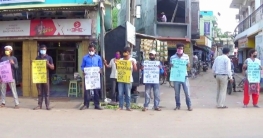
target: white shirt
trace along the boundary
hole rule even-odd
[[[112,58],[109,64],[109,67],[111,67],[111,71],[110,78],[114,78],[117,79],[117,71],[115,61],[117,59],[113,58],[113,60]]]
[[[162,15],[161,19],[163,23],[164,22],[167,22],[167,18],[166,15]]]
[[[133,70],[133,66],[131,62],[131,75],[130,80],[132,84],[133,80],[133,74],[132,76]],[[129,61],[133,61],[135,65],[136,63],[137,65],[137,63],[136,59],[131,57],[129,60]],[[122,60],[123,60],[123,58],[119,59]]]
[[[219,56],[215,59],[212,69],[214,73],[214,74],[219,75],[226,75],[231,79],[232,79],[231,64],[231,62],[227,55],[222,55],[220,56]]]
[[[172,60],[175,59],[179,59],[186,60],[188,64],[190,63],[189,56],[188,55],[183,53],[184,54],[180,57],[176,54],[172,56],[171,55],[170,62],[171,64],[172,62]],[[186,71],[186,76],[188,76],[188,74]],[[186,68],[187,70],[187,67]]]

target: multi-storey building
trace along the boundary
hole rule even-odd
[[[186,53],[192,56],[192,46],[191,39],[199,39],[199,24],[198,20],[199,16],[199,0],[136,0],[136,4],[141,6],[141,18],[135,20],[136,32],[154,36],[158,39],[162,41],[167,41],[168,45],[168,53],[171,57],[175,52],[176,43],[182,42],[186,45],[185,49],[185,53]],[[121,9],[119,15],[119,25],[124,25],[126,20],[126,0],[122,0],[121,5]],[[167,18],[167,22],[162,22],[159,18],[163,12]]]
[[[74,72],[78,72],[82,75],[80,67],[82,61],[82,57],[88,53],[88,46],[91,42],[96,44],[100,31],[100,15],[98,9],[104,6],[93,2],[92,0],[7,0],[5,1],[0,1],[0,46],[2,47],[0,52],[3,53],[3,46],[8,45],[13,46],[14,51],[13,55],[17,57],[19,64],[19,69],[16,74],[20,79],[18,90],[19,96],[37,96],[36,85],[32,83],[31,65],[31,61],[35,59],[38,55],[38,46],[44,43],[47,47],[47,54],[53,58],[55,69],[54,71],[50,72],[51,96],[55,93],[59,96],[67,96],[69,80],[73,79]],[[105,11],[105,23],[106,29],[111,29],[111,7],[110,3],[105,2],[104,7]]]
[[[244,61],[248,56],[248,53],[249,49],[255,48],[255,39],[259,32],[261,32],[263,27],[263,0],[232,0],[230,7],[230,8],[234,8],[239,10],[239,13],[236,15],[236,19],[239,20],[239,24],[237,26],[235,30],[235,39],[234,37],[235,44],[238,48],[238,56],[239,64],[241,67]]]

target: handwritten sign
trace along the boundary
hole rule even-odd
[[[15,81],[13,79],[12,73],[11,66],[11,65],[9,61],[8,59],[8,61],[4,61],[0,63],[0,75],[2,82],[7,83]]]
[[[132,76],[131,69],[131,61],[125,60],[118,60],[117,62],[116,60],[117,70],[117,82],[130,83],[131,81],[131,74]]]
[[[160,63],[159,61],[144,61],[143,66],[144,66],[143,75],[143,83],[159,84],[157,83],[159,83],[160,69],[159,67]]]
[[[100,68],[98,67],[86,67],[88,68],[84,68],[85,78],[85,86],[86,90],[100,89],[101,88],[100,75]]]
[[[247,76],[249,83],[260,83],[260,77],[261,79],[260,70],[260,64],[256,62],[248,62],[247,71]]]
[[[187,69],[186,64],[187,66],[187,62],[186,60],[178,59],[173,59],[172,62],[173,65],[171,69],[170,77],[170,81],[172,81],[185,82],[186,78],[185,78],[187,73]]]
[[[47,61],[45,60],[33,60],[32,63],[32,79],[33,83],[47,83]]]

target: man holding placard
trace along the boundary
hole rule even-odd
[[[2,57],[0,61],[1,63],[1,91],[2,103],[0,106],[1,107],[5,107],[6,89],[6,85],[8,84],[11,89],[14,98],[15,104],[15,109],[19,109],[19,103],[18,96],[16,88],[16,78],[17,76],[15,75],[18,68],[18,64],[17,59],[16,57],[12,56],[12,52],[13,50],[12,46],[6,46],[4,47],[5,51],[5,56]],[[6,70],[2,70],[2,68],[4,69]]]
[[[180,110],[181,103],[180,102],[180,93],[181,85],[182,85],[185,95],[186,99],[186,103],[188,108],[188,111],[192,111],[190,95],[189,88],[189,81],[187,77],[188,75],[187,71],[187,67],[191,67],[190,66],[189,56],[183,52],[184,48],[184,44],[180,43],[176,45],[177,49],[177,51],[175,55],[171,56],[170,60],[171,68],[170,81],[172,81],[174,82],[175,98],[176,104],[176,108],[173,110]]]
[[[35,67],[41,70],[34,71],[34,67],[32,70],[33,78],[33,83],[36,83],[36,85],[38,92],[38,106],[33,109],[34,110],[42,109],[43,98],[45,101],[46,108],[47,110],[51,110],[50,105],[50,99],[49,101],[50,95],[50,91],[49,74],[50,70],[54,70],[55,67],[54,66],[52,57],[46,54],[47,53],[47,49],[46,45],[42,45],[38,48],[40,49],[39,51],[40,55],[36,57],[36,63],[38,63],[39,64]],[[45,72],[43,73],[41,75],[41,72]],[[47,78],[43,80],[42,80],[43,78]],[[34,64],[34,61],[31,63]],[[36,65],[31,65],[33,66],[31,67],[35,66]],[[40,69],[42,66],[43,69]],[[37,73],[39,74],[36,74]],[[42,76],[43,75],[45,76]]]
[[[125,47],[123,51],[123,58],[122,58],[116,62],[118,75],[117,76],[118,87],[119,93],[119,110],[123,110],[124,102],[124,94],[125,96],[126,106],[126,110],[129,111],[131,111],[130,107],[131,91],[133,81],[132,70],[137,71],[136,59],[132,58],[130,54],[131,54],[131,48],[129,47]]]
[[[154,110],[159,111],[161,111],[160,107],[159,109],[160,96],[160,92],[159,88],[160,84],[159,83],[159,79],[160,73],[163,73],[164,71],[163,69],[160,61],[156,61],[155,59],[156,53],[153,49],[149,54],[149,60],[144,61],[142,68],[144,70],[143,75],[144,78],[143,79],[145,86],[145,99],[144,108],[141,110],[144,111],[148,110],[148,106],[150,102],[150,97],[151,89],[153,89],[154,97]]]
[[[94,95],[94,99],[93,99],[95,107],[95,109],[99,110],[103,110],[102,109],[100,106],[99,99],[100,101],[100,96],[99,92],[100,88],[96,87],[94,87],[93,86],[92,90],[90,86],[88,86],[90,83],[86,81],[89,77],[88,75],[90,74],[89,70],[97,70],[97,73],[95,73],[94,76],[98,73],[101,73],[101,71],[103,67],[103,63],[101,58],[99,55],[95,54],[96,50],[94,45],[90,45],[89,48],[89,54],[84,56],[82,62],[81,68],[85,77],[85,82],[84,98],[84,102],[83,106],[81,106],[80,110],[84,110],[85,108],[89,108],[89,104],[91,99],[91,96]],[[100,83],[100,81],[94,82],[93,82],[95,86],[97,86],[98,83]],[[99,70],[96,69],[100,68],[99,69]],[[92,68],[94,69],[89,69]]]
[[[261,67],[261,62],[257,57],[257,52],[255,49],[251,49],[250,51],[249,49],[249,55],[250,57],[245,60],[243,67],[243,69],[245,72],[246,79],[244,83],[244,97],[243,101],[244,105],[243,107],[246,109],[250,99],[250,95],[252,95],[253,105],[254,107],[259,108],[258,103],[259,96],[260,92],[260,84],[262,65]]]

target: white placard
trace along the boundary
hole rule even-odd
[[[159,84],[160,68],[159,69],[160,61],[144,61],[143,66],[144,66],[143,73],[143,83]]]
[[[88,68],[84,68],[85,78],[85,86],[86,90],[99,89],[101,88],[100,75],[99,70],[100,72],[100,68],[98,67],[86,67]]]
[[[131,23],[127,21],[126,24],[126,29],[127,41],[133,45],[136,45],[136,31],[135,26],[131,24]]]

